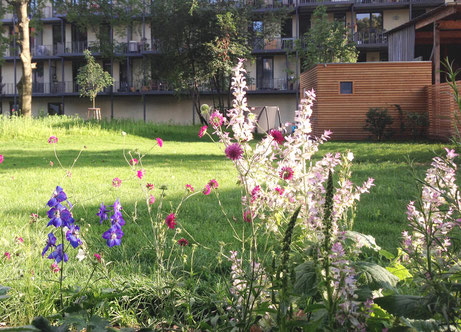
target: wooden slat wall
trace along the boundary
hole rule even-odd
[[[388,35],[388,55],[389,61],[414,61],[415,33],[415,29],[413,25],[409,26],[409,27],[399,30],[394,33]]]
[[[314,134],[319,135],[328,129],[333,131],[332,139],[351,140],[368,139],[371,133],[364,129],[366,117],[369,108],[376,107],[387,108],[394,121],[392,127],[395,133],[394,137],[399,137],[400,129],[399,115],[393,104],[399,104],[405,112],[427,112],[427,92],[426,87],[431,84],[431,62],[369,62],[371,63],[337,64],[318,65],[301,75],[300,85],[301,93],[306,89],[314,88],[317,95],[313,116],[315,120],[313,124]],[[339,81],[353,81],[354,94],[350,95],[340,95],[339,90]]]
[[[450,88],[446,82],[441,84],[427,86],[429,121],[430,121],[429,130],[429,137],[436,139],[449,139],[456,133],[455,126],[455,112],[458,112],[458,106],[453,97]],[[461,89],[461,81],[457,82],[458,89]]]

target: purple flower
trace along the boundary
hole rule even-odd
[[[117,199],[114,203],[113,207],[114,211],[114,213],[119,212],[122,210],[122,207],[119,201],[119,198],[117,198]]]
[[[112,226],[110,229],[105,232],[102,236],[102,238],[106,239],[108,247],[112,247],[116,245],[120,245],[121,243],[121,239],[124,234],[120,228]]]
[[[73,248],[75,248],[80,244],[82,244],[81,240],[78,237],[79,230],[79,226],[75,225],[72,224],[66,234],[66,239],[69,241]]]
[[[230,145],[225,149],[225,153],[228,158],[232,160],[237,160],[241,158],[243,154],[243,149],[240,144],[236,143]]]
[[[46,245],[43,250],[42,253],[42,258],[51,246],[52,247],[56,246],[56,240],[57,240],[53,233],[52,232],[48,234],[48,239]]]
[[[116,212],[111,216],[111,220],[112,226],[117,228],[121,229],[121,226],[125,225],[125,222],[122,216],[121,212]]]
[[[67,200],[67,196],[66,194],[60,186],[57,186],[51,198],[48,202],[47,205],[50,207],[54,207],[59,203],[63,202],[63,201]]]
[[[73,217],[72,219],[72,214],[62,205],[58,203],[55,207],[51,208],[47,213],[49,218],[50,218],[50,222],[48,223],[47,227],[51,225],[55,226],[56,228],[65,226],[69,227],[74,221]]]
[[[56,263],[57,264],[64,260],[64,262],[67,262],[68,260],[68,256],[63,250],[63,245],[61,244],[59,244],[55,249],[47,258],[50,259],[54,259]]]
[[[100,218],[100,223],[102,224],[104,220],[106,220],[108,219],[107,212],[109,212],[103,203],[101,203],[100,209],[98,213],[97,214]]]

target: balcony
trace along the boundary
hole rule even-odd
[[[375,47],[386,46],[387,44],[387,36],[384,31],[378,31],[374,32],[370,31],[364,31],[362,32],[358,32],[354,33],[353,37],[353,41],[357,44],[357,47],[365,46],[366,47]]]
[[[57,43],[56,48],[56,54],[59,55],[76,55],[83,54],[84,50],[88,49],[88,45],[87,41],[78,41],[76,42]]]
[[[253,51],[256,52],[270,53],[273,52],[284,52],[294,49],[295,43],[296,38],[275,38],[271,39],[255,39]]]
[[[113,89],[114,93],[141,93],[164,92],[171,92],[172,90],[166,81],[158,80],[151,80],[143,83],[139,81],[130,83],[125,81],[118,82],[114,82]]]
[[[56,52],[54,47],[51,45],[34,45],[30,47],[30,49],[32,57],[47,57],[54,56]],[[4,55],[4,57],[14,57],[14,56],[18,57],[20,52],[20,48],[18,44],[15,49],[12,45],[8,45],[5,50]]]
[[[266,91],[266,92],[289,91],[294,91],[296,87],[293,80],[289,80],[285,78],[275,78],[273,79],[261,80],[257,79],[256,84],[252,83],[248,83],[248,91],[257,91],[261,92]]]

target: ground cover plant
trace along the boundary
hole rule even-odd
[[[456,289],[456,274],[447,271],[458,263],[446,260],[438,271],[423,269],[431,259],[421,260],[419,265],[410,266],[398,258],[400,246],[408,256],[412,254],[402,241],[401,231],[419,240],[427,227],[418,228],[419,219],[407,214],[407,204],[420,195],[408,160],[413,161],[413,172],[422,179],[435,153],[446,157],[434,161],[433,170],[442,169],[452,176],[426,177],[422,203],[427,190],[445,196],[443,180],[455,189],[453,178],[455,153],[439,144],[417,143],[383,143],[317,142],[305,139],[310,130],[308,121],[312,96],[304,101],[297,116],[305,125],[296,136],[288,137],[277,131],[248,143],[252,121],[241,116],[245,109],[242,68],[237,68],[234,111],[228,124],[222,114],[209,109],[210,123],[208,133],[215,132],[214,139],[222,138],[223,144],[214,144],[204,132],[205,128],[151,125],[125,121],[96,123],[57,117],[39,119],[5,118],[0,119],[1,162],[0,167],[0,219],[1,285],[12,288],[0,288],[0,322],[10,325],[28,324],[39,314],[53,321],[96,329],[106,327],[106,319],[117,326],[164,328],[193,328],[226,330],[271,329],[376,329],[423,324],[444,328],[459,324]],[[297,204],[305,197],[305,188],[299,184],[301,174],[315,175],[308,187],[315,193],[316,215]],[[459,213],[454,189],[445,200],[439,198],[433,209],[449,206],[452,213],[440,217],[448,224]],[[397,300],[408,300],[407,293],[418,296],[413,302],[429,301],[429,312],[418,307],[416,315],[401,310]],[[290,146],[306,146],[312,164],[303,170],[300,162],[289,163],[289,159],[278,157],[296,155],[295,160],[306,160],[306,156],[299,155]],[[59,215],[68,226],[61,235],[54,213],[47,212],[63,203],[71,210],[73,221],[61,209]],[[377,247],[369,237],[363,236],[370,248],[355,245],[347,236],[360,234],[376,236]],[[374,187],[357,202],[357,193],[370,190],[371,181],[364,187],[351,187],[349,180],[360,184],[374,177]],[[456,246],[449,246],[443,238],[443,250],[456,258]],[[68,263],[58,247],[62,240],[67,246]],[[267,162],[261,162],[261,154],[278,164],[274,171]],[[450,227],[436,236],[436,243],[456,227]],[[428,286],[436,290],[437,298],[426,298]],[[423,278],[428,271],[434,282],[425,283]],[[429,322],[410,321],[430,317],[437,320]],[[229,136],[222,129],[228,125],[232,130]],[[46,243],[50,248],[40,259]],[[55,229],[56,241],[48,234]],[[258,171],[248,171],[258,164]]]

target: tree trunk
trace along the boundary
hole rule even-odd
[[[27,10],[28,4],[27,0],[12,1],[18,19],[19,31],[19,43],[21,50],[20,57],[22,64],[23,75],[22,78],[22,92],[20,96],[22,108],[22,115],[29,117],[32,115],[32,60],[30,49],[29,21]]]

